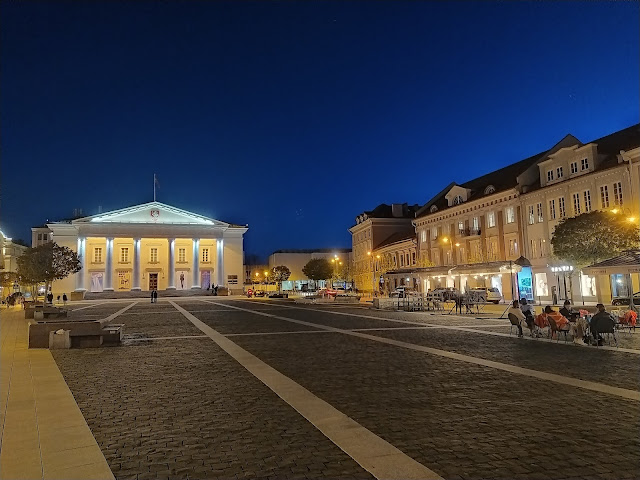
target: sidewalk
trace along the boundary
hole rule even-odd
[[[28,321],[24,319],[24,310],[14,308],[0,310],[0,421],[1,425],[0,440],[0,479],[86,479],[114,479],[113,475],[85,420],[48,349],[27,349]]]

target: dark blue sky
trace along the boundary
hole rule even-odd
[[[23,2],[7,0],[0,5],[1,225],[8,235],[30,239],[30,226],[69,216],[76,207],[90,214],[152,200],[152,177],[156,171],[161,185],[157,200],[226,221],[249,224],[245,252],[265,255],[277,249],[350,246],[349,228],[357,214],[384,202],[424,203],[451,181],[462,182],[549,148],[568,132],[588,141],[639,121],[639,2],[228,2]]]

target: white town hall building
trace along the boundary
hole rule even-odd
[[[55,295],[74,292],[131,291],[206,289],[211,286],[228,287],[231,293],[241,293],[243,277],[243,237],[249,226],[234,225],[183,210],[156,201],[68,221],[50,222],[43,226],[32,228],[32,246],[36,246],[51,240],[78,253],[83,267],[81,271],[62,280],[54,281],[51,292]]]

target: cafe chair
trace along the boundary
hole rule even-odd
[[[516,331],[518,331],[517,326],[521,325],[520,324],[520,322],[518,319],[513,313],[509,313],[508,315],[508,319],[509,319],[511,324],[510,327],[510,336],[512,333],[512,331],[514,327],[516,327]]]
[[[556,334],[556,339],[558,343],[560,333],[564,333],[565,344],[568,340],[567,335],[570,329],[570,325],[567,324],[565,328],[560,329],[555,321],[551,316],[547,316],[547,320],[549,324],[550,334],[551,339],[554,333]]]

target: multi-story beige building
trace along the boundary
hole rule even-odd
[[[53,241],[62,246],[66,246],[77,252],[82,263],[82,270],[62,280],[53,281],[52,294],[114,291],[204,289],[214,285],[228,288],[233,293],[242,293],[243,269],[243,236],[249,227],[226,223],[157,202],[144,204],[69,221],[47,223],[45,227],[32,228],[32,240],[34,247],[47,241]]]
[[[575,302],[609,301],[613,296],[622,296],[639,289],[637,274],[606,275],[599,278],[587,275],[553,257],[551,239],[556,225],[564,218],[599,209],[625,215],[629,221],[637,222],[640,217],[640,124],[584,144],[570,134],[548,150],[462,184],[452,183],[416,212],[414,241],[417,246],[416,262],[385,271],[387,289],[400,285],[408,285],[424,291],[440,287],[453,287],[463,290],[478,287],[493,287],[498,288],[506,301],[517,296],[555,304],[569,297]],[[405,243],[410,240],[402,229],[395,233],[404,236]]]
[[[374,251],[393,236],[405,234],[410,235],[415,232],[412,222],[419,207],[405,204],[381,204],[373,210],[364,212],[358,215],[355,220],[356,224],[349,229],[352,236],[352,274],[357,290],[372,292],[374,288]]]

